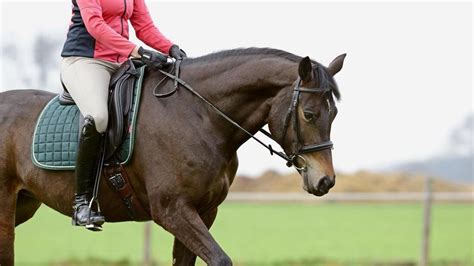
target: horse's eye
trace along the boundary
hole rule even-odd
[[[311,122],[314,118],[314,113],[310,112],[304,112],[304,120],[307,122]]]

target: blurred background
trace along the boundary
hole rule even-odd
[[[241,47],[273,47],[311,58],[326,65],[339,54],[348,53],[343,70],[336,76],[343,98],[338,104],[339,113],[333,125],[332,132],[334,164],[338,174],[335,188],[326,196],[317,198],[304,193],[300,175],[250,140],[239,149],[240,168],[229,197],[221,208],[211,232],[237,265],[408,265],[423,264],[423,246],[427,252],[431,265],[474,265],[473,155],[472,32],[472,2],[361,2],[355,1],[333,2],[305,1],[146,1],[158,28],[192,57],[198,57],[212,52]],[[145,260],[160,265],[171,265],[172,237],[156,225],[145,235],[146,223],[106,224],[102,233],[95,234],[70,226],[70,220],[43,205],[31,221],[16,229],[16,261],[18,265],[143,265]],[[70,0],[30,1],[0,0],[0,91],[15,89],[39,89],[57,93],[60,89],[58,64],[71,13]],[[428,224],[430,228],[423,245],[424,229]],[[131,40],[140,44],[131,30]],[[146,251],[152,255],[146,259]]]

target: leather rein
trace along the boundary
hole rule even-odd
[[[293,92],[292,100],[285,119],[283,141],[284,141],[290,122],[293,121],[293,126],[296,132],[296,144],[300,147],[289,156],[283,152],[275,151],[270,144],[266,144],[225,114],[217,107],[197,92],[186,82],[179,77],[180,65],[182,60],[177,60],[175,63],[175,74],[171,74],[160,69],[159,70],[162,74],[174,81],[174,88],[169,92],[161,94],[155,93],[158,86],[162,83],[164,79],[159,82],[155,87],[152,94],[158,98],[171,96],[173,94],[178,90],[179,85],[181,85],[208,105],[220,116],[252,138],[264,147],[269,150],[271,155],[275,154],[285,160],[288,167],[294,166],[299,171],[307,172],[307,168],[306,161],[302,154],[321,151],[333,148],[333,142],[329,140],[319,143],[307,145],[301,144],[301,135],[297,109],[299,102],[299,97],[301,93],[321,93],[330,92],[331,88],[302,88],[301,85],[302,81],[298,76]],[[263,129],[258,130],[271,139],[275,141],[275,139],[271,133],[262,128]],[[304,162],[303,166],[297,166],[297,160],[300,159]]]

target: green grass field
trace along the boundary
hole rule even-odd
[[[214,236],[224,249],[238,265],[371,265],[379,263],[417,263],[420,251],[422,206],[418,204],[352,204],[330,203],[313,205],[297,204],[246,204],[228,203],[221,206],[216,222],[211,230]],[[70,219],[42,206],[33,219],[17,228],[16,233],[16,265],[23,265],[73,265],[74,263],[62,264],[58,262],[86,262],[80,265],[100,264],[100,261],[114,262],[118,265],[139,265],[142,258],[143,238],[143,223],[131,223],[105,224],[103,233],[94,233],[70,225]],[[474,265],[473,245],[474,225],[473,220],[474,212],[472,204],[435,204],[433,210],[431,261],[437,265]],[[154,256],[159,265],[171,265],[172,237],[158,226],[154,226],[152,243]]]

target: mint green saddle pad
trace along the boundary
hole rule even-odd
[[[55,96],[45,107],[38,118],[33,137],[32,149],[32,159],[34,164],[41,168],[51,170],[75,170],[75,165],[76,153],[79,137],[79,120],[80,112],[76,105],[61,105],[59,102],[59,96]],[[129,116],[130,122],[130,127],[127,135],[124,141],[115,153],[116,156],[122,164],[126,164],[130,161],[133,151],[135,136],[136,123],[143,79],[144,67],[137,69],[140,75],[135,84],[132,105],[132,112]]]

